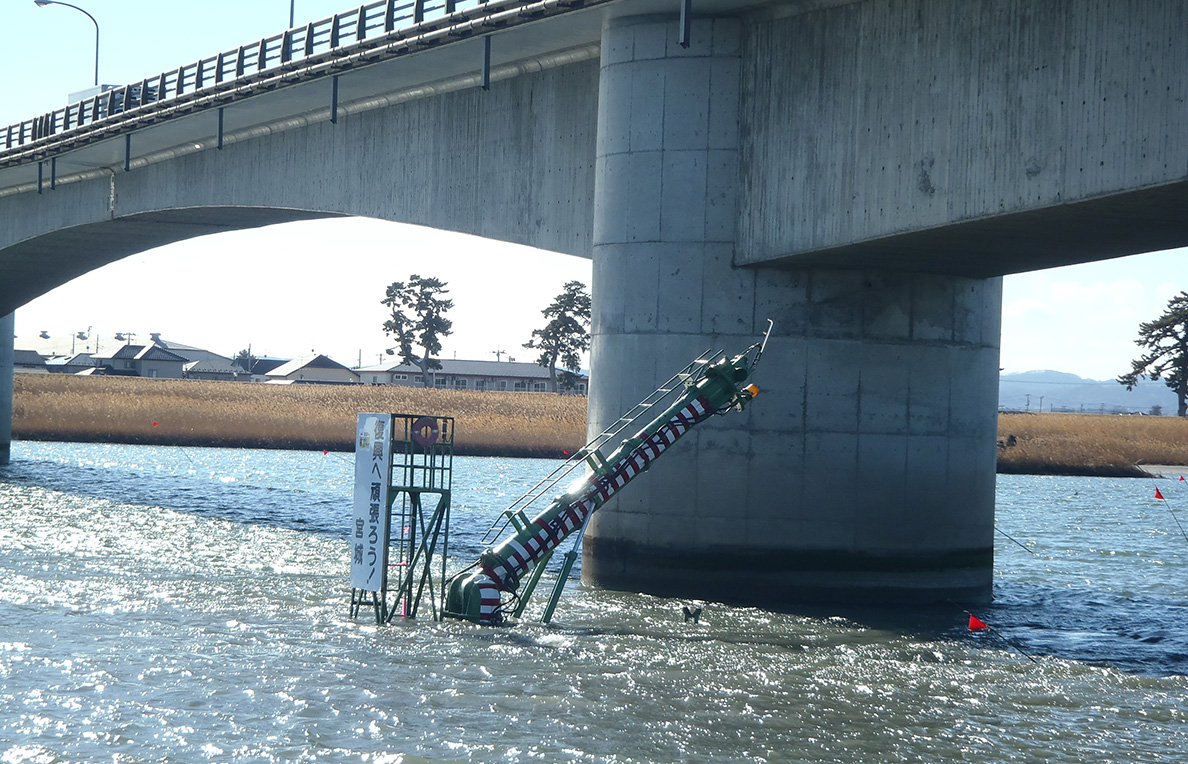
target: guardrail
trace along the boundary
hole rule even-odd
[[[287,65],[337,50],[355,49],[371,40],[379,41],[395,32],[413,28],[433,18],[447,18],[468,9],[476,9],[495,14],[510,7],[529,3],[504,0],[379,0],[203,59],[136,82],[106,90],[93,97],[19,123],[0,129],[0,154],[83,127],[133,109],[207,91],[245,77],[284,70]]]

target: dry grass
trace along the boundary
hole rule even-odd
[[[290,386],[113,377],[83,378],[61,375],[15,375],[13,436],[26,439],[306,449],[351,450],[356,413],[366,411],[452,416],[457,419],[456,450],[458,454],[556,457],[580,447],[585,441],[586,398],[541,394],[432,390],[398,387],[298,385]],[[1188,420],[1169,417],[1110,416],[1048,413],[1044,414],[1002,414],[999,418],[999,439],[1015,435],[1016,446],[998,449],[999,472],[1036,474],[1141,475],[1136,463],[1188,465]]]
[[[1188,465],[1188,420],[1174,417],[1118,416],[1048,413],[1040,414],[1010,413],[999,415],[999,439],[1005,441],[1014,434],[1016,446],[998,449],[998,471],[1004,473],[1142,476],[1137,464]]]
[[[451,416],[456,418],[455,450],[458,454],[556,457],[585,443],[586,398],[543,394],[462,391],[370,386],[273,385],[181,380],[156,380],[124,377],[84,378],[62,375],[19,375],[15,375],[13,437],[27,439],[303,449],[352,450],[356,413],[366,411]]]

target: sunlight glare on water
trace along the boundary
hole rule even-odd
[[[376,628],[374,621],[349,619],[346,543],[352,464],[340,454],[16,443],[13,463],[0,474],[0,762],[111,761],[251,762],[604,761],[861,762],[978,761],[1172,761],[1188,752],[1185,562],[1188,545],[1145,481],[1000,476],[998,526],[1024,545],[998,538],[995,604],[977,611],[994,629],[970,634],[964,611],[779,613],[707,603],[700,623],[684,623],[680,601],[590,589],[571,581],[551,626],[532,621],[496,630],[425,618]],[[470,563],[482,547],[478,540],[497,513],[556,465],[543,460],[455,459],[451,569]],[[1188,489],[1173,494],[1188,507]]]

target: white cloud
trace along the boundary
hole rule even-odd
[[[1110,379],[1127,370],[1136,350],[1134,343],[1139,323],[1159,316],[1171,297],[1187,286],[1169,281],[1167,275],[1182,270],[1185,250],[1175,250],[1011,276],[1005,278],[1001,366],[1011,372],[1050,368],[1096,379]]]

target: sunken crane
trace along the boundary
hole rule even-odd
[[[592,513],[647,468],[690,429],[715,414],[742,410],[759,391],[754,384],[746,384],[761,357],[767,337],[733,358],[716,353],[707,360],[696,360],[636,407],[637,415],[618,420],[622,427],[602,434],[576,454],[561,477],[582,464],[589,471],[531,520],[516,504],[500,516],[517,531],[494,548],[487,548],[476,563],[457,575],[449,583],[443,615],[486,625],[499,625],[505,621],[505,608],[516,602],[513,616],[519,616],[553,550],[571,534],[578,534],[572,550],[567,554],[543,620],[548,623],[576,556],[582,533]],[[612,436],[643,420],[676,395],[674,400],[635,434],[625,439],[607,456],[599,450]],[[525,574],[531,574],[525,592],[517,593]],[[560,477],[548,484],[545,490],[560,481]]]

